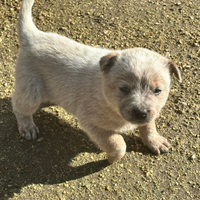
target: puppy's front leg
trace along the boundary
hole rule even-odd
[[[123,138],[120,134],[114,132],[114,131],[102,129],[102,128],[87,124],[87,126],[82,126],[82,127],[87,133],[92,140],[97,144],[100,149],[107,153],[108,161],[111,163],[121,159],[124,155],[126,151],[126,144]]]
[[[145,146],[147,146],[150,150],[159,155],[159,154],[163,152],[167,152],[170,145],[166,139],[158,134],[155,126],[155,122],[154,122],[147,124],[143,126],[140,126],[139,129],[140,136]]]

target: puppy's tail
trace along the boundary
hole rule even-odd
[[[34,2],[34,0],[23,0],[19,15],[18,28],[19,42],[20,40],[21,45],[27,45],[29,42],[31,38],[30,37],[37,33],[39,31],[36,27],[34,23],[33,23],[31,10]]]

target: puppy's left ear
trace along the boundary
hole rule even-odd
[[[105,56],[104,56],[101,58],[99,64],[100,62],[100,68],[101,72],[108,72],[110,68],[114,65],[117,59],[118,54],[115,52],[111,52],[113,53],[110,53]]]
[[[172,61],[170,59],[167,65],[169,68],[171,76],[174,74],[175,76],[179,81],[179,82],[183,82],[182,81],[180,70],[179,70],[177,65],[175,65],[177,64]]]

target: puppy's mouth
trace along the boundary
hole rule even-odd
[[[153,120],[148,120],[150,119],[146,120],[131,120],[130,122],[135,125],[142,126],[147,124],[151,122]]]

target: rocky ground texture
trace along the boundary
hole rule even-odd
[[[177,63],[180,68],[183,80],[181,84],[174,78],[168,101],[157,122],[157,130],[170,141],[172,146],[168,153],[157,156],[153,155],[142,143],[136,132],[123,133],[127,144],[127,153],[123,159],[111,165],[106,161],[106,155],[95,147],[95,146],[79,128],[77,120],[71,115],[64,112],[60,107],[49,105],[43,105],[34,116],[35,121],[39,128],[41,133],[36,141],[26,141],[19,136],[16,120],[11,107],[11,95],[14,90],[14,68],[19,46],[16,27],[21,0],[0,0],[0,7],[0,199],[24,200],[33,199],[112,199],[146,199],[150,200],[161,199],[200,199],[200,109],[199,105],[200,93],[200,0],[194,0],[94,0],[36,0],[33,9],[34,20],[40,30],[55,32],[89,45],[115,49],[131,48],[136,46],[148,48],[167,56]]]

